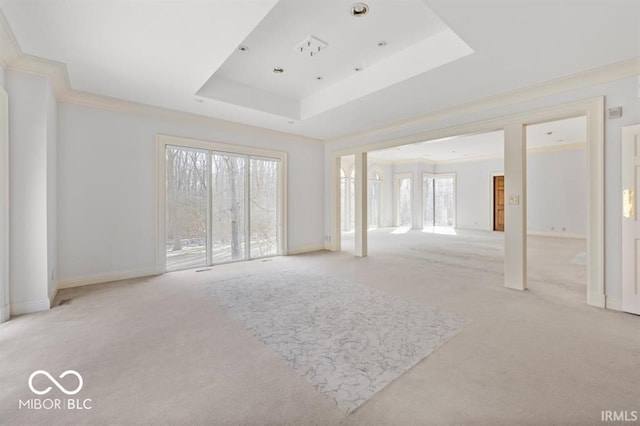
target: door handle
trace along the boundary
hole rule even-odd
[[[634,215],[634,207],[633,209],[634,201],[634,193],[632,189],[627,189],[623,191],[623,216],[626,218],[632,218]]]

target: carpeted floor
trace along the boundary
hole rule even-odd
[[[0,325],[0,423],[10,425],[106,424],[382,425],[465,424],[480,425],[545,424],[601,425],[601,410],[640,410],[640,317],[584,305],[584,266],[570,262],[580,252],[584,252],[584,242],[540,238],[530,240],[531,290],[525,293],[505,289],[502,284],[500,237],[490,233],[459,232],[456,236],[425,234],[413,231],[397,236],[382,230],[370,234],[371,257],[359,259],[345,253],[318,253],[219,266],[205,272],[185,271],[154,277],[64,290],[58,296],[67,303],[46,312],[18,317]],[[254,274],[276,274],[287,269],[302,275],[326,275],[454,314],[471,321],[461,332],[377,393],[348,415],[205,294],[201,287],[211,282]],[[42,368],[55,376],[71,368],[83,375],[84,387],[74,398],[92,399],[92,410],[19,410],[18,400],[34,397],[26,384],[31,373]],[[51,397],[61,397],[56,388]]]
[[[283,359],[346,413],[353,411],[381,389],[451,338],[464,326],[465,321],[454,314],[442,312],[430,306],[410,302],[394,295],[321,274],[302,274],[285,269],[276,273],[248,275],[214,282],[205,286],[206,292],[234,318]]]

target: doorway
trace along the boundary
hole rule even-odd
[[[493,176],[493,230],[495,231],[504,232],[504,175],[500,176]]]

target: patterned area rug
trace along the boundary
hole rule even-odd
[[[465,325],[466,321],[453,314],[443,312],[429,306],[413,303],[396,296],[324,275],[309,275],[292,272],[278,274],[245,276],[211,283],[204,287],[207,293],[233,317],[271,349],[284,358],[286,362],[347,413],[353,411],[373,395],[451,338]]]

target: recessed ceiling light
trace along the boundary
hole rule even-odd
[[[244,52],[246,52],[250,49],[245,45],[240,45],[238,48],[239,51]]]
[[[384,47],[388,45],[387,41],[383,40],[382,40],[377,43],[378,48],[379,47]]]
[[[284,72],[284,69],[280,67],[274,67],[273,70],[274,73],[280,74]]]
[[[358,66],[359,67],[355,67],[354,70],[354,71],[358,72],[362,71],[363,68]]]
[[[351,11],[351,15],[355,17],[361,17],[367,14],[369,10],[369,6],[363,3],[356,3],[352,6]]]

